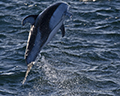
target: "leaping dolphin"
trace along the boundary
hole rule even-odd
[[[51,5],[43,11],[38,15],[30,15],[24,18],[22,22],[22,25],[26,25],[24,24],[29,23],[31,24],[30,32],[29,30],[29,35],[26,48],[25,57],[26,62],[28,67],[25,77],[23,81],[23,85],[29,72],[33,65],[36,58],[40,51],[53,37],[59,29],[62,31],[62,37],[64,37],[65,33],[65,28],[63,23],[65,19],[66,16],[72,16],[71,13],[68,12],[69,8],[69,5],[65,2],[58,2],[56,3],[52,5]]]

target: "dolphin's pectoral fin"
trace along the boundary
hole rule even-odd
[[[60,29],[62,32],[62,37],[66,36],[65,35],[65,28],[63,23],[61,27],[60,28]]]
[[[34,25],[35,21],[38,16],[39,15],[30,15],[26,17],[25,17],[22,22],[23,27],[26,23],[31,23],[29,24]]]

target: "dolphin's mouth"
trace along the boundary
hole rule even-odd
[[[72,16],[72,13],[71,13],[67,11],[66,13],[65,11],[65,16],[70,17],[68,18],[72,18],[73,14]]]
[[[71,15],[73,14],[67,11],[65,12],[64,13],[60,21],[66,19],[64,18],[68,19],[71,19],[73,15]]]

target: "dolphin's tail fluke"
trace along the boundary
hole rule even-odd
[[[29,73],[31,69],[34,64],[34,62],[32,62],[26,66],[28,66],[28,67],[23,81],[22,84],[24,84],[28,75],[28,73]]]

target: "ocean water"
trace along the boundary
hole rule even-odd
[[[38,14],[52,3],[56,2],[56,0],[50,0],[52,1],[46,0],[1,0],[0,3],[0,96],[120,96],[120,1],[118,0],[65,0],[70,6],[70,11],[73,15],[72,19],[65,19],[65,26],[66,32],[65,37],[62,38],[60,29],[50,43],[45,47],[43,49],[37,59],[36,63],[32,69],[24,85],[21,83],[24,78],[27,67],[24,59],[24,55],[28,37],[30,25],[28,24],[24,26],[21,25],[22,20],[28,15]]]

